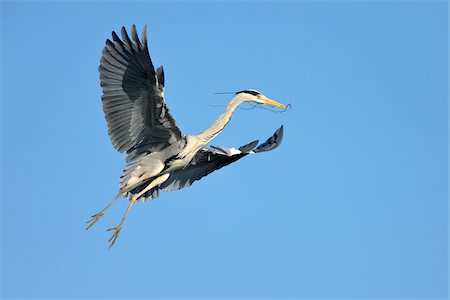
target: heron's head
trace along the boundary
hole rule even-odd
[[[236,93],[236,96],[242,97],[243,102],[254,102],[259,104],[263,104],[282,108],[286,108],[286,106],[267,97],[258,91],[253,89],[248,89],[250,90],[243,90]]]

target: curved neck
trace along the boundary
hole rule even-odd
[[[208,128],[196,136],[202,144],[205,145],[221,132],[231,119],[233,113],[238,106],[246,100],[239,94],[233,98],[229,103],[226,108],[224,113]]]

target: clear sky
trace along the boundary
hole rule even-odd
[[[350,298],[409,298],[447,299],[448,293],[448,1],[404,1],[236,2],[226,3],[186,2],[43,2],[37,3],[2,1],[2,217],[1,269],[2,299],[34,297],[79,298],[189,297]],[[245,158],[178,192],[162,193],[160,199],[134,207],[115,246],[109,251],[107,229],[118,224],[128,203],[121,199],[88,233],[84,229],[89,216],[101,210],[116,194],[125,156],[116,152],[110,143],[100,101],[101,91],[97,69],[105,40],[116,29],[147,24],[149,44],[155,66],[164,64],[166,75],[166,101],[183,132],[196,135],[220,115],[230,96],[213,93],[254,88],[278,101],[292,104],[292,109],[280,114],[261,109],[238,110],[226,130],[213,141],[216,145],[239,146],[256,139],[265,140],[283,123],[286,132],[281,146],[274,151]]]

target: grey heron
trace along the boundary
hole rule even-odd
[[[230,120],[236,108],[244,102],[250,102],[283,108],[287,106],[268,98],[256,90],[244,90],[237,92],[226,107],[224,113],[208,128],[197,135],[185,135],[177,126],[166,105],[164,98],[164,72],[162,66],[155,70],[149,54],[145,26],[140,41],[134,24],[131,28],[131,39],[123,26],[121,30],[122,40],[113,30],[112,40],[108,39],[103,50],[99,68],[102,91],[102,105],[108,127],[108,133],[114,148],[120,152],[126,152],[126,164],[120,179],[118,194],[114,198],[102,211],[92,216],[88,223],[87,230],[94,225],[114,202],[121,197],[129,198],[129,204],[118,226],[107,229],[114,232],[108,242],[113,246],[120,233],[124,222],[134,203],[139,200],[150,200],[158,197],[160,191],[171,191],[190,186],[195,181],[247,155],[272,150],[281,143],[283,132],[283,125],[265,142],[259,145],[257,140],[236,149],[209,145],[207,144],[222,131]]]

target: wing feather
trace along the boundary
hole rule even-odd
[[[159,186],[149,191],[143,195],[143,200],[150,200],[159,197],[159,189],[166,192],[176,190],[191,186],[196,181],[223,167],[224,167],[240,159],[249,154],[257,153],[266,151],[270,151],[278,147],[281,143],[283,132],[283,126],[281,126],[270,138],[255,149],[259,141],[254,141],[237,149],[218,146],[206,146],[201,149],[187,167],[172,172],[167,180]],[[133,194],[139,193],[147,184],[143,184],[130,192]],[[257,149],[262,150],[257,152]]]
[[[253,151],[259,141],[254,141],[237,149],[218,146],[207,146],[201,149],[196,155],[190,164],[186,168],[172,172],[167,181],[160,186],[160,189],[164,191],[170,191],[179,189],[190,186],[193,182],[202,178],[208,175],[212,172],[230,164],[249,154],[273,150],[279,146],[281,142],[283,134],[283,126],[281,126],[271,137]]]
[[[124,26],[121,30],[122,39],[113,31],[111,40],[107,38],[102,54],[99,67],[101,87],[103,91],[102,100],[103,108],[108,126],[108,132],[112,143],[118,151],[130,153],[135,150],[151,152],[155,148],[161,149],[175,141],[180,141],[184,136],[176,125],[164,101],[162,90],[163,80],[161,86],[157,80],[155,70],[148,51],[146,32],[146,25],[143,30],[141,43],[134,24],[131,28],[131,39]]]

